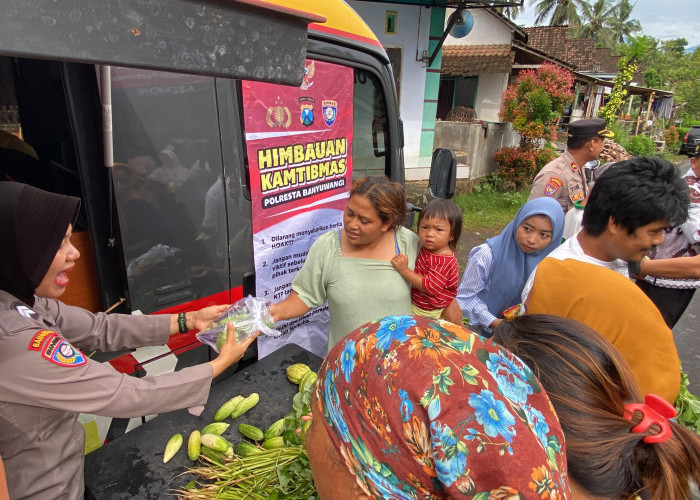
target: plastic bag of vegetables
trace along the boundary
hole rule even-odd
[[[268,336],[277,337],[282,333],[274,328],[274,322],[268,311],[268,302],[264,299],[249,295],[232,304],[222,315],[212,322],[208,330],[199,332],[195,335],[199,341],[210,346],[218,352],[227,338],[226,324],[230,322],[234,324],[237,342],[241,342],[254,334],[258,330],[263,334]]]

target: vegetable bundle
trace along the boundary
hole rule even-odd
[[[688,388],[689,381],[686,373],[681,370],[681,388],[678,396],[675,402],[675,406],[678,414],[676,418],[677,422],[700,435],[700,398],[689,391]]]
[[[231,305],[215,320],[211,324],[208,330],[199,332],[195,335],[198,340],[219,352],[227,337],[227,325],[230,321],[234,325],[236,334],[236,341],[240,343],[258,331],[267,336],[277,337],[282,334],[274,328],[274,322],[267,308],[268,304],[264,299],[254,297],[250,295]]]
[[[256,499],[260,498],[317,499],[307,455],[303,443],[310,421],[302,421],[302,417],[310,414],[310,402],[317,375],[305,364],[295,364],[287,368],[287,377],[300,388],[294,397],[292,409],[282,418],[270,425],[265,431],[249,423],[242,423],[237,426],[239,433],[249,440],[243,440],[235,446],[223,436],[231,425],[223,421],[230,417],[234,419],[257,404],[259,396],[256,392],[246,397],[239,395],[227,401],[217,410],[214,423],[209,424],[200,431],[193,431],[188,441],[188,455],[191,460],[199,460],[201,464],[186,471],[196,477],[183,488],[176,491],[179,497],[185,499]],[[168,453],[173,455],[178,451],[171,448]]]

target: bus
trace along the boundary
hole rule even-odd
[[[4,179],[25,182],[46,190],[81,197],[82,203],[73,239],[82,256],[62,301],[91,310],[136,314],[170,313],[197,309],[210,304],[232,303],[249,294],[279,299],[293,277],[291,263],[299,264],[317,233],[306,230],[297,247],[286,241],[291,232],[268,237],[270,228],[286,227],[285,215],[294,208],[312,218],[321,197],[338,207],[354,178],[379,174],[404,183],[402,125],[390,62],[382,46],[363,20],[343,1],[261,0],[202,2],[195,0],[108,0],[93,2],[86,0],[39,0],[32,2],[11,1],[0,14],[0,134],[18,139],[27,147],[0,147],[0,173]],[[212,354],[190,334],[174,336],[163,351],[98,353],[94,357],[127,374],[157,373],[155,360],[171,357],[170,370],[204,361]],[[275,224],[259,226],[267,210],[274,210]],[[243,360],[254,360],[258,354],[254,346]],[[273,271],[272,259],[287,262]],[[288,251],[286,258],[274,257],[274,251]]]

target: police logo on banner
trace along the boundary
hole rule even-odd
[[[332,126],[336,119],[337,113],[337,102],[332,100],[323,100],[322,103],[322,109],[324,121],[327,126]]]
[[[300,97],[299,100],[301,116],[301,123],[305,126],[311,126],[314,122],[314,116],[313,111],[315,99],[308,97]]]
[[[277,100],[274,106],[269,106],[266,115],[266,122],[270,128],[279,127],[288,128],[292,122],[292,116],[290,110],[285,106],[283,106],[281,101]]]
[[[73,367],[84,365],[87,361],[82,352],[75,348],[65,340],[57,336],[55,336],[50,340],[42,353],[42,357],[55,364],[60,366]]]

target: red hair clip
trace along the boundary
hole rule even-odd
[[[631,421],[634,412],[639,411],[642,415],[642,420],[630,430],[631,432],[640,433],[644,432],[654,424],[658,425],[661,431],[656,434],[643,437],[643,443],[657,443],[666,441],[670,438],[672,434],[668,419],[678,416],[675,407],[662,398],[656,395],[650,394],[645,397],[645,402],[642,404],[629,404],[625,405],[625,412],[623,416],[627,421]]]

